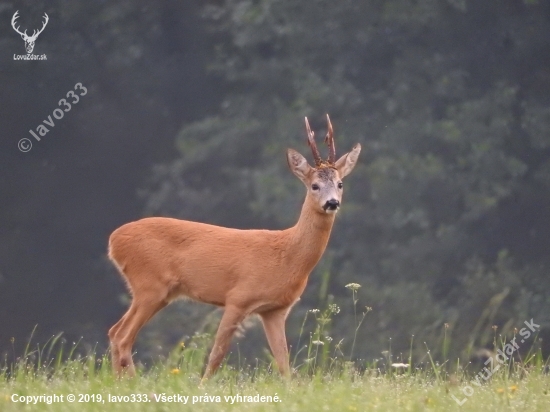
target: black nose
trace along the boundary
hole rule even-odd
[[[328,210],[326,209],[332,210],[336,210],[340,206],[340,202],[339,201],[335,199],[331,199],[326,202],[324,206],[324,210]]]

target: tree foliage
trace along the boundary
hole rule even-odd
[[[461,355],[489,345],[495,331],[509,335],[525,320],[534,318],[544,339],[549,330],[550,166],[550,4],[534,0],[378,0],[366,1],[228,0],[149,3],[125,0],[95,3],[58,1],[20,5],[22,27],[31,27],[47,11],[51,21],[37,43],[35,51],[48,54],[48,62],[10,61],[10,53],[24,53],[20,37],[7,23],[0,28],[0,37],[8,56],[0,64],[3,133],[0,222],[0,322],[3,326],[0,348],[11,350],[10,336],[23,343],[35,324],[40,341],[64,329],[68,338],[106,345],[106,330],[125,309],[117,299],[124,287],[104,261],[108,236],[117,226],[146,214],[167,215],[233,227],[281,229],[295,223],[305,190],[286,168],[285,149],[290,146],[309,156],[303,122],[307,115],[319,137],[324,134],[324,115],[329,112],[335,129],[338,155],[348,151],[357,141],[363,145],[360,163],[345,183],[345,197],[325,257],[312,275],[306,292],[289,319],[289,341],[295,345],[306,310],[336,304],[342,308],[326,330],[335,339],[345,337],[342,348],[350,351],[355,315],[347,283],[359,283],[357,311],[372,307],[359,331],[354,353],[361,358],[375,358],[390,345],[394,353],[408,353],[412,334],[417,360],[425,353],[424,340],[434,352],[443,347],[442,339],[450,339],[449,354]],[[142,346],[150,355],[197,330],[209,331],[208,307],[185,304],[166,309],[142,335]],[[29,154],[18,153],[15,144],[56,107],[56,103],[77,82],[82,82],[90,92]],[[241,347],[243,354],[257,354],[262,332],[254,327]],[[16,9],[7,3],[0,6],[0,16],[8,23]]]
[[[550,262],[542,244],[547,245],[550,152],[547,145],[549,125],[549,36],[541,34],[549,27],[549,6],[531,2],[418,1],[328,2],[230,0],[203,10],[215,42],[216,58],[210,68],[222,78],[226,89],[218,114],[184,126],[176,139],[181,158],[159,170],[148,190],[149,212],[161,212],[233,226],[279,228],[291,225],[297,217],[303,190],[286,169],[284,147],[306,151],[302,117],[311,117],[315,129],[323,130],[323,113],[331,113],[340,154],[358,140],[365,146],[360,165],[348,180],[342,213],[338,217],[329,252],[330,292],[344,309],[332,333],[348,336],[351,309],[344,285],[352,281],[361,284],[360,303],[374,308],[361,332],[360,356],[377,357],[391,339],[394,350],[407,351],[413,334],[421,337],[417,351],[425,351],[424,340],[439,348],[447,322],[455,353],[488,345],[494,323],[505,335],[527,319],[546,320],[549,307],[544,276]],[[317,295],[321,280],[319,270],[313,275],[298,312],[322,304]],[[293,333],[297,332],[300,316],[295,316]]]

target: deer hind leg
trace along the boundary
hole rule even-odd
[[[135,311],[136,307],[135,305],[131,305],[129,309],[118,322],[109,329],[108,334],[110,342],[111,357],[111,361],[114,372],[119,375],[122,373],[122,368],[120,364],[120,352],[116,338],[118,331],[123,323],[127,317],[132,316]]]
[[[260,314],[264,329],[269,345],[274,356],[279,370],[282,375],[286,377],[290,377],[288,345],[287,344],[285,330],[285,326],[286,318],[290,308],[286,308]]]
[[[246,315],[246,311],[240,308],[233,306],[226,306],[224,313],[221,320],[216,334],[215,341],[210,354],[209,359],[202,381],[204,381],[213,375],[220,365],[228,350],[233,336],[240,323],[243,321]]]
[[[159,299],[151,294],[145,296],[135,295],[130,308],[120,321],[112,327],[109,333],[111,341],[112,352],[113,366],[116,372],[120,376],[126,374],[131,377],[135,375],[135,368],[133,363],[131,351],[139,330],[159,311],[166,306],[168,302],[163,298]]]

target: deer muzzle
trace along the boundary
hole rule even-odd
[[[324,210],[327,211],[337,211],[340,205],[340,203],[338,200],[334,199],[331,199],[327,201],[323,207]]]

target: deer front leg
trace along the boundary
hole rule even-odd
[[[289,356],[287,342],[286,340],[285,327],[286,318],[289,312],[290,308],[285,308],[260,314],[268,342],[277,364],[277,366],[280,372],[284,377],[290,377]]]
[[[226,306],[224,314],[221,320],[216,334],[215,341],[210,354],[208,364],[202,379],[201,383],[212,376],[218,368],[226,354],[229,348],[233,336],[240,323],[241,323],[246,315],[246,311],[241,308],[233,306]]]

